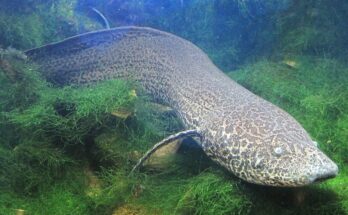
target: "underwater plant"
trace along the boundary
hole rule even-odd
[[[0,196],[0,200],[5,206],[4,211],[13,211],[16,207],[23,208],[30,213],[46,214],[50,210],[61,210],[60,214],[65,214],[72,209],[78,214],[85,214],[87,207],[88,199],[83,191],[87,188],[83,176],[83,170],[86,163],[86,153],[88,149],[88,139],[98,134],[100,130],[114,124],[118,120],[110,113],[122,107],[131,109],[136,99],[131,92],[131,85],[123,81],[118,80],[106,82],[101,85],[77,89],[73,87],[57,88],[46,82],[37,71],[36,67],[21,59],[22,53],[14,50],[1,50],[0,70],[1,95],[0,112],[1,119],[0,126],[1,137],[0,144],[0,163],[1,167],[0,188],[3,192]],[[52,187],[52,184],[61,184],[68,186],[67,190],[59,185]],[[76,177],[80,179],[76,183],[67,185],[70,181],[74,181]],[[27,201],[34,197],[34,202],[31,207]],[[84,201],[78,208],[74,208],[80,201]],[[10,196],[17,200],[11,204]],[[73,193],[77,190],[81,192],[77,195]],[[64,203],[70,200],[70,206]],[[46,209],[42,206],[40,204],[47,205]],[[61,207],[66,207],[63,212]]]
[[[0,47],[4,48],[11,47],[22,50],[39,46],[52,41],[57,41],[72,35],[102,28],[102,27],[99,23],[87,18],[86,14],[77,13],[75,10],[78,0],[51,0],[47,1],[37,0],[29,1],[19,0],[0,2]]]
[[[278,45],[274,48],[278,50],[281,49],[283,53],[301,55],[301,54],[322,56],[331,57],[335,57],[339,59],[343,59],[347,56],[346,41],[348,31],[344,30],[347,29],[347,23],[343,21],[347,18],[347,13],[348,5],[347,1],[341,0],[329,1],[331,0],[323,0],[315,1],[311,0],[307,1],[293,0],[288,9],[278,14],[275,18],[279,34],[278,41]]]

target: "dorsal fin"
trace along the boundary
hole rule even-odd
[[[131,45],[137,44],[138,39],[149,41],[156,41],[156,38],[173,38],[173,41],[184,41],[184,40],[169,33],[145,27],[139,27],[129,26],[127,27],[122,27],[105,30],[96,31],[75,36],[66,39],[60,42],[52,43],[35,49],[27,50],[25,53],[31,61],[37,63],[40,67],[43,74],[48,81],[56,85],[61,86],[68,84],[85,84],[107,79],[112,78],[129,77],[132,71],[128,68],[126,58],[132,58],[135,52]],[[119,65],[123,66],[122,68],[109,70],[111,65]],[[121,65],[119,59],[123,60]]]
[[[50,43],[43,46],[31,49],[25,51],[25,54],[31,58],[31,59],[36,60],[42,57],[51,57],[57,55],[65,55],[100,45],[104,43],[109,43],[113,41],[122,39],[122,37],[132,34],[141,32],[153,36],[168,36],[180,38],[172,34],[151,28],[147,27],[126,26],[124,27],[119,27],[110,29],[95,31],[77,35],[63,40],[58,42]]]

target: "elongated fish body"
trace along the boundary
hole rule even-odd
[[[204,52],[190,42],[171,34],[150,28],[134,27],[123,27],[113,29],[89,33],[73,37],[60,42],[27,51],[26,53],[30,58],[41,66],[47,79],[52,82],[59,85],[76,84],[85,84],[115,78],[124,78],[134,80],[140,83],[148,93],[158,100],[169,105],[175,110],[187,129],[196,129],[202,136],[202,148],[208,156],[242,179],[257,184],[275,186],[303,186],[319,180],[334,177],[338,171],[337,165],[318,149],[307,133],[296,120],[284,111],[247,90],[232,80],[216,67]]]

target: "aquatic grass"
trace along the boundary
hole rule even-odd
[[[187,153],[176,156],[174,160],[170,163],[166,164],[166,167],[160,170],[145,167],[139,172],[133,174],[131,178],[127,177],[131,169],[143,152],[156,142],[150,141],[154,138],[159,139],[162,137],[153,135],[147,136],[141,132],[135,133],[133,137],[129,137],[121,135],[112,130],[102,134],[95,139],[95,146],[92,150],[95,157],[93,159],[97,161],[98,166],[102,166],[108,168],[98,171],[101,176],[100,179],[103,179],[106,171],[106,176],[116,175],[117,177],[109,182],[113,182],[108,186],[117,188],[123,184],[129,184],[126,186],[131,186],[131,192],[122,195],[127,198],[119,200],[123,204],[114,203],[116,210],[123,210],[123,207],[130,207],[134,206],[146,214],[158,213],[165,214],[172,214],[173,210],[176,210],[178,203],[184,194],[191,179],[194,175],[199,174],[200,170],[207,168],[207,164],[204,164],[205,161],[201,161],[202,151],[195,152],[196,148],[180,153]],[[106,198],[109,194],[111,199],[117,198],[119,192],[112,192],[105,195],[98,195],[97,198]],[[99,211],[106,210],[111,210],[112,205],[102,204],[101,207],[97,207]],[[142,141],[139,142],[132,142],[138,139]],[[135,129],[146,130],[146,128],[141,129],[139,127]],[[142,144],[149,145],[145,148]],[[137,126],[141,126],[144,124],[139,124]],[[97,201],[106,201],[102,199]],[[132,127],[127,129],[133,129]]]
[[[88,149],[93,142],[93,137],[99,135],[98,130],[110,127],[116,127],[116,118],[110,114],[120,108],[132,108],[137,97],[131,93],[132,84],[118,80],[107,81],[100,84],[82,87],[78,88],[74,86],[59,88],[55,87],[43,80],[35,68],[23,61],[17,62],[13,59],[6,56],[5,60],[11,65],[14,71],[18,74],[18,78],[11,80],[5,67],[1,70],[0,77],[2,92],[1,96],[4,100],[1,104],[1,117],[0,132],[13,137],[1,139],[0,156],[1,173],[0,186],[4,196],[0,196],[0,201],[3,201],[7,211],[25,206],[25,210],[32,214],[86,214],[87,210],[91,211],[90,205],[103,205],[103,207],[112,208],[114,201],[109,202],[108,206],[104,203],[95,203],[83,193],[87,188],[83,180],[75,178],[72,173],[80,173],[87,159]],[[8,203],[6,198],[10,196],[18,199],[22,206]],[[66,145],[77,143],[77,146],[70,147]]]
[[[148,118],[132,118],[126,121],[116,119],[111,113],[121,108],[134,110],[135,103],[138,99],[131,90],[134,86],[127,82],[116,80],[108,81],[94,85],[82,87],[73,86],[61,88],[56,88],[43,80],[34,68],[22,63],[17,72],[24,78],[16,79],[11,85],[6,73],[2,73],[2,81],[12,95],[6,94],[2,95],[6,102],[3,107],[1,115],[3,119],[1,124],[4,131],[12,128],[14,133],[20,134],[20,138],[11,139],[4,144],[2,156],[4,167],[1,171],[8,177],[0,178],[5,190],[29,196],[37,203],[45,199],[40,196],[47,196],[47,201],[41,204],[48,205],[55,211],[64,205],[53,204],[54,199],[62,198],[61,202],[67,201],[73,205],[80,199],[90,206],[90,210],[99,213],[109,212],[122,203],[127,195],[132,193],[129,189],[131,180],[120,172],[132,166],[128,164],[128,156],[134,150],[147,150],[146,145],[151,145],[166,134],[160,131],[160,127],[169,125],[160,114],[154,118],[155,114],[151,112]],[[87,198],[81,193],[74,197],[68,192],[64,194],[59,190],[46,192],[49,186],[65,177],[73,167],[83,165],[86,154],[81,154],[77,157],[71,154],[72,148],[65,145],[73,143],[81,143],[73,150],[86,151],[88,156],[98,164],[108,166],[100,160],[106,160],[116,167],[115,162],[124,162],[125,165],[119,165],[117,171],[110,169],[106,171],[99,169],[102,183],[101,195]],[[113,143],[114,139],[104,138],[102,134],[100,138],[93,139],[111,128],[117,128],[116,134],[123,130],[121,140],[124,144]],[[33,213],[49,213],[33,203]],[[147,112],[148,108],[144,109],[144,105],[137,103],[139,112]],[[156,119],[153,125],[148,127],[150,118]],[[20,97],[28,97],[27,102],[22,103]],[[29,199],[18,198],[27,203]],[[23,86],[25,93],[21,93],[23,89],[19,86]],[[91,152],[94,148],[98,154]],[[123,189],[127,190],[121,195]],[[89,143],[85,145],[87,138]],[[120,157],[115,159],[115,155]],[[124,181],[125,186],[121,186]],[[12,59],[8,61],[13,63]]]
[[[25,195],[27,196],[36,195],[39,188],[43,186],[47,186],[63,177],[72,166],[74,166],[72,159],[64,155],[62,151],[46,143],[34,142],[24,142],[19,144],[12,149],[3,147],[0,148],[1,172],[0,183],[2,189],[11,190],[19,194]]]
[[[158,177],[148,176],[145,180],[144,178],[138,183],[138,187],[142,189],[136,197],[129,203],[136,205],[142,205],[147,214],[152,214],[156,213],[163,214],[177,214],[177,205],[181,198],[188,183],[187,179],[181,179],[174,175],[170,175],[170,177],[163,177],[163,174],[162,177]]]
[[[24,210],[25,214],[39,214],[37,215],[46,214],[89,214],[89,202],[87,198],[84,194],[84,192],[86,185],[82,172],[78,169],[74,169],[59,180],[50,181],[50,184],[47,184],[40,186],[38,194],[34,196],[24,197],[22,193],[15,193],[10,190],[1,190],[0,196],[1,214],[16,214],[18,209]]]
[[[111,80],[95,86],[80,88],[67,87],[63,88],[57,88],[49,87],[41,89],[38,93],[39,100],[24,110],[15,110],[4,114],[8,117],[9,122],[13,123],[21,128],[30,130],[36,136],[48,136],[56,138],[72,143],[81,143],[86,135],[92,130],[102,126],[108,119],[112,118],[111,112],[115,111],[121,107],[130,107],[135,99],[130,93],[130,85],[122,81],[116,80]]]
[[[274,19],[277,26],[278,38],[278,44],[275,49],[284,53],[301,54],[307,54],[321,56],[329,56],[344,59],[347,55],[347,50],[344,48],[346,43],[344,38],[346,38],[348,33],[345,29],[347,25],[344,21],[347,17],[346,11],[348,7],[347,1],[339,0],[334,2],[326,0],[315,1],[313,0],[307,1],[294,1],[290,4],[288,9],[275,15]]]
[[[87,19],[86,14],[79,14],[75,13],[75,8],[78,1],[76,0],[55,0],[43,1],[39,0],[29,1],[15,0],[17,1],[5,2],[0,3],[0,46],[4,48],[11,47],[23,50],[40,46],[54,41],[58,41],[70,36],[89,31],[100,29],[100,24],[94,21]]]
[[[132,166],[128,166],[135,164],[142,154],[144,153],[156,143],[168,135],[181,129],[181,124],[173,113],[162,112],[155,108],[152,108],[158,106],[151,102],[146,98],[141,95],[139,95],[133,104],[125,109],[133,113],[125,119],[116,119],[111,126],[102,128],[98,135],[94,136],[93,144],[89,150],[96,164],[105,167],[119,167],[130,170]]]
[[[103,132],[94,139],[94,143],[90,150],[90,155],[93,159],[97,166],[101,166],[105,168],[119,169],[119,168],[123,169],[127,168],[128,163],[129,165],[129,160],[132,154],[132,150],[128,140],[117,130],[103,131]],[[135,156],[133,160],[137,159]]]
[[[12,14],[5,12],[1,9],[0,22],[0,27],[1,30],[0,35],[1,45],[7,48],[9,46],[20,48],[27,48],[37,46],[43,43],[44,39],[43,34],[44,30],[42,27],[42,21],[39,15],[35,14],[28,15]]]
[[[152,102],[149,98],[141,96],[137,102],[136,102],[134,107],[136,116],[129,123],[132,129],[128,129],[129,132],[126,133],[129,142],[133,149],[139,150],[143,152],[147,151],[151,146],[173,133],[180,131],[183,129],[182,123],[180,121],[172,110],[161,110],[169,108]]]
[[[138,195],[128,200],[128,205],[140,206],[147,214],[161,213],[159,214],[248,214],[252,205],[246,192],[242,185],[237,180],[226,177],[222,171],[217,171],[210,168],[206,169],[195,174],[186,170],[184,166],[182,165],[175,168],[175,171],[165,170],[161,173],[155,173],[147,174],[140,178],[137,187],[141,187],[140,193],[138,190]],[[194,159],[185,159],[188,161]]]
[[[132,189],[134,188],[135,182],[134,178],[128,177],[128,173],[121,169],[114,170],[110,169],[102,169],[99,173],[99,178],[102,183],[101,187],[98,193],[94,195],[90,196],[91,206],[91,214],[110,214],[118,207],[122,205],[130,199],[132,195]]]
[[[177,214],[248,214],[251,207],[251,203],[248,197],[242,191],[238,186],[241,185],[233,181],[230,181],[222,175],[210,172],[204,172],[199,175],[191,179],[190,180],[177,206],[177,210],[181,212]]]
[[[338,204],[340,205],[335,205],[333,206],[340,207],[343,209],[344,213],[348,214],[348,188],[347,184],[348,178],[348,169],[345,165],[345,167],[341,168],[339,177],[334,180],[331,180],[327,182],[324,186],[328,187],[327,188],[327,189],[334,190],[337,195],[338,200],[339,198]],[[328,210],[332,210],[332,208],[328,208]]]
[[[77,193],[76,194],[77,190],[71,190],[70,185],[68,188],[63,186],[53,186],[53,188],[47,192],[41,192],[39,198],[33,201],[31,207],[28,211],[28,213],[33,214],[55,214],[59,215],[74,214],[78,215],[89,214],[89,207],[88,202],[85,198],[81,193]]]
[[[23,109],[27,107],[31,104],[36,101],[38,95],[38,91],[48,86],[47,84],[36,70],[36,66],[26,63],[26,56],[21,52],[14,49],[10,48],[8,49],[0,49],[0,82],[1,86],[0,97],[0,105],[1,111],[9,111],[15,109]]]
[[[7,191],[2,190],[2,191],[0,194],[0,214],[7,215],[15,215],[17,214],[17,210],[30,207],[30,203],[24,199],[14,193]]]

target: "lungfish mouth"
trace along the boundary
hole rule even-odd
[[[337,173],[335,175],[334,173],[332,174],[322,175],[317,177],[313,182],[314,183],[318,183],[326,180],[329,179],[336,177]]]
[[[309,183],[316,183],[324,181],[328,179],[330,179],[336,177],[338,173],[338,168],[336,164],[332,163],[333,164],[328,167],[319,169],[319,171],[311,176],[309,178]]]

